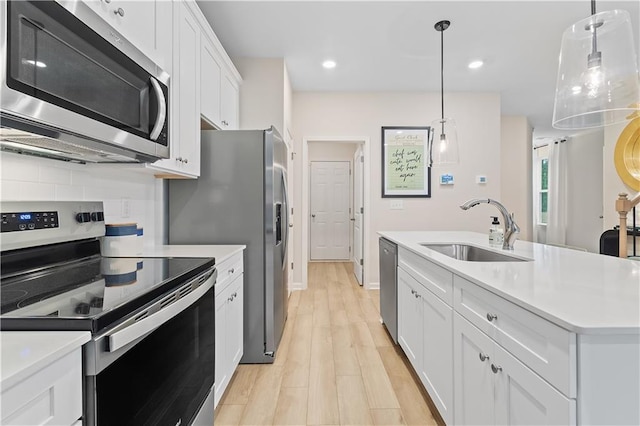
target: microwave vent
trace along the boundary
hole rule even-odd
[[[27,133],[26,132],[0,132],[0,145],[3,150],[25,154],[40,156],[62,160],[85,163],[104,162],[136,162],[136,160],[128,157],[95,149],[70,142]]]

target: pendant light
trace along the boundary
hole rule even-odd
[[[553,120],[553,127],[560,129],[583,129],[599,127],[625,121],[627,116],[640,108],[640,87],[638,67],[630,16],[627,11],[617,10],[596,13],[595,0],[591,0],[591,16],[574,24],[563,32],[555,97]]]
[[[429,167],[436,165],[445,165],[458,164],[459,160],[458,145],[455,121],[451,118],[445,118],[444,109],[444,78],[443,80],[444,69],[443,60],[444,56],[443,33],[450,25],[450,21],[444,20],[436,23],[434,27],[441,35],[441,119],[432,121],[429,144]]]

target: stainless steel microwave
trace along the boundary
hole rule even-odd
[[[121,36],[87,5],[80,0],[48,1],[0,1],[1,86],[0,91],[0,149],[79,162],[149,162],[169,157],[169,75]]]

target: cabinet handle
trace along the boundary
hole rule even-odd
[[[491,368],[494,374],[498,374],[497,373],[502,371],[502,367],[500,366],[496,366],[496,365],[492,363],[491,366]]]
[[[183,161],[182,158],[183,157],[178,157],[177,156],[176,161],[181,162]]]
[[[186,157],[184,160],[185,165],[186,164],[188,163],[188,159]]]
[[[105,0],[103,1],[107,4],[110,4],[111,2],[111,0]]]
[[[237,292],[234,292],[233,294],[234,298],[237,297]]]
[[[489,322],[491,322],[497,319],[498,318],[496,314],[488,313],[487,313],[486,317]]]
[[[489,356],[484,354],[485,353],[479,353],[479,359],[483,362],[489,359],[490,358]]]
[[[418,298],[422,297],[421,296],[416,290],[415,295],[415,297]]]
[[[235,271],[234,267],[233,269],[232,267],[228,272],[229,274],[233,274]]]
[[[119,9],[114,10],[114,14],[121,16],[119,17],[124,17],[125,13],[123,9],[121,8],[117,8]]]
[[[233,295],[231,295],[228,299],[229,302],[232,302],[233,300]]]

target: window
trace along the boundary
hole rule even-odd
[[[548,165],[549,147],[545,145],[534,148],[533,174],[533,202],[535,211],[534,220],[537,225],[546,225],[548,222],[548,176],[549,172]]]
[[[539,201],[540,200],[538,213],[539,223],[543,224],[547,224],[548,216],[548,158],[545,158],[540,161],[540,172],[539,176],[540,182]]]

